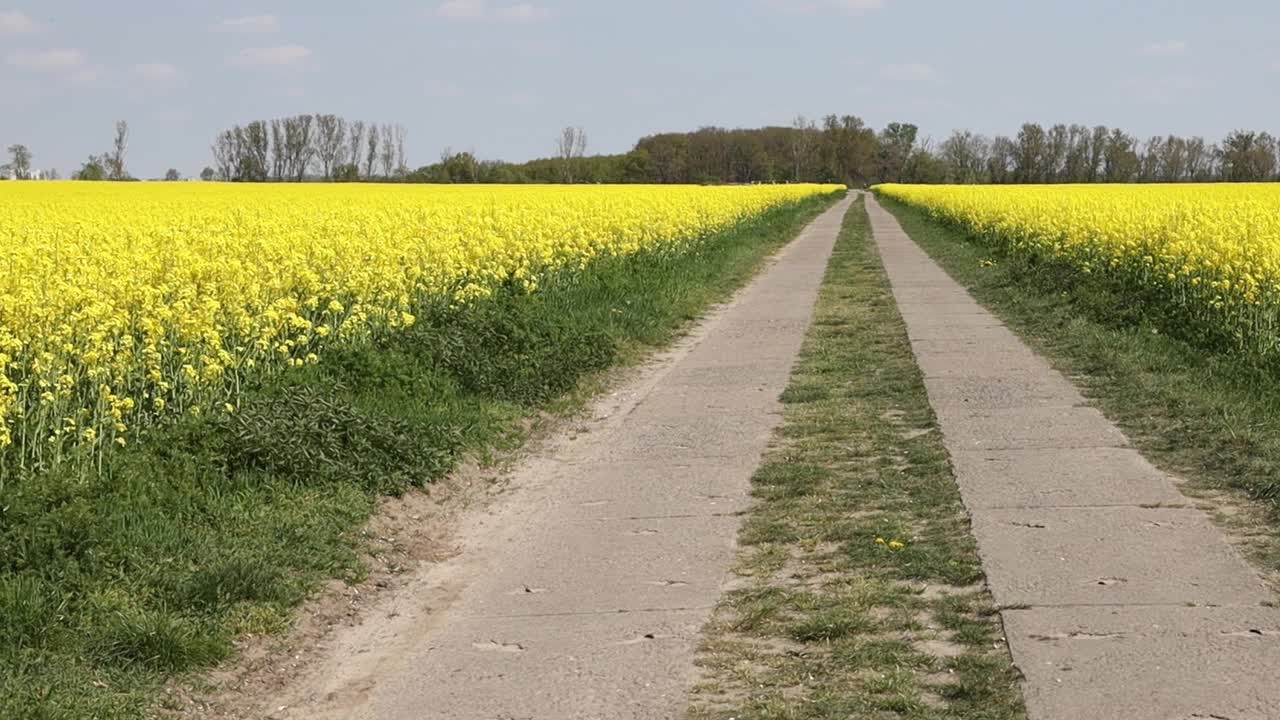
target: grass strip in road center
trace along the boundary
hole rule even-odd
[[[1128,293],[1054,266],[996,248],[891,198],[881,197],[881,205],[896,216],[907,234],[978,301],[1017,332],[1031,348],[1044,356],[1102,410],[1155,465],[1181,479],[1180,489],[1214,515],[1232,540],[1265,576],[1273,589],[1280,589],[1280,388],[1273,369],[1247,354],[1215,351],[1169,332],[1167,319],[1134,301]]]
[[[863,202],[850,209],[833,254],[798,365],[782,398],[786,414],[752,486],[756,501],[741,530],[737,578],[708,625],[698,659],[702,677],[692,696],[692,720],[779,720],[869,718],[1012,720],[1025,717],[1018,681],[985,585],[970,529],[925,389],[875,248]]]

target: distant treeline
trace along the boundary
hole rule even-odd
[[[703,128],[693,132],[657,134],[640,139],[630,152],[612,155],[585,155],[586,136],[580,128],[566,128],[559,142],[559,156],[517,163],[478,159],[474,153],[444,150],[438,162],[410,170],[405,164],[403,127],[352,122],[333,115],[305,115],[276,120],[255,122],[220,133],[212,147],[216,166],[205,171],[205,177],[237,181],[367,180],[430,183],[722,183],[837,182],[859,187],[878,182],[941,183],[1032,183],[1276,181],[1278,142],[1270,133],[1237,130],[1215,143],[1200,137],[1158,136],[1142,140],[1115,127],[1025,123],[1016,135],[989,137],[959,130],[940,143],[920,138],[917,125],[893,122],[878,132],[853,115],[829,115],[819,123],[800,117],[790,126],[753,129]]]
[[[687,133],[666,133],[643,138],[626,154],[541,159],[519,164],[479,160],[469,153],[446,153],[440,162],[409,172],[404,180],[420,182],[501,183],[555,183],[570,177],[577,183],[696,183],[837,182],[858,186],[879,182],[942,183],[1034,183],[1270,181],[1278,179],[1278,141],[1267,132],[1235,131],[1216,144],[1199,137],[1157,136],[1143,141],[1116,128],[1058,124],[1047,128],[1035,123],[1025,123],[1015,137],[989,137],[958,130],[940,144],[920,137],[916,125],[893,122],[877,133],[860,119],[849,115],[826,117],[820,125],[801,118],[792,126],[732,130],[710,127]]]

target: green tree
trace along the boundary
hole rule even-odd
[[[1045,183],[1048,152],[1046,134],[1042,126],[1036,123],[1024,123],[1017,136],[1017,152],[1014,165],[1015,182],[1026,183]]]
[[[915,148],[919,128],[915,124],[894,122],[890,124],[880,133],[877,152],[877,173],[880,179],[886,182],[901,182],[904,177],[904,172]]]
[[[106,180],[108,176],[106,168],[107,162],[101,156],[90,155],[81,168],[72,175],[73,180],[94,181],[99,181]]]
[[[358,165],[352,162],[339,164],[333,168],[333,180],[336,182],[357,182],[360,178],[360,173]]]
[[[1250,131],[1237,130],[1230,133],[1223,141],[1221,149],[1221,170],[1223,179],[1230,182],[1252,182],[1267,181],[1274,178],[1277,163],[1276,142],[1270,134]]]
[[[1124,183],[1131,182],[1140,171],[1140,160],[1136,150],[1138,140],[1117,128],[1112,130],[1108,138],[1103,157],[1103,177],[1105,182],[1114,183]]]

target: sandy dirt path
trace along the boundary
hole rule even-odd
[[[403,587],[380,599],[358,624],[337,630],[297,679],[262,703],[251,716],[311,720],[490,720],[657,719],[681,717],[693,677],[693,643],[726,584],[741,512],[748,504],[749,480],[779,418],[779,401],[808,325],[825,267],[850,201],[846,199],[825,213],[774,258],[749,286],[702,322],[689,336],[593,407],[584,431],[556,439],[520,465],[508,480],[511,490],[486,510],[462,521],[455,558],[422,569]]]
[[[1146,462],[1113,424],[1086,402],[1073,385],[974,300],[905,235],[895,218],[869,198],[868,209],[878,245],[949,451],[995,601],[1000,607],[1014,661],[1026,677],[1024,691],[1031,720],[1264,720],[1280,718],[1280,614],[1269,591],[1201,511],[1192,508],[1171,479]]]

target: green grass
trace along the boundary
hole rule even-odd
[[[752,483],[755,502],[741,530],[737,588],[726,595],[709,624],[698,658],[703,677],[693,696],[692,720],[802,720],[864,718],[1011,720],[1025,717],[1017,680],[982,575],[975,544],[923,384],[875,248],[861,200],[849,211],[820,292],[814,321],[783,399],[785,417]]]
[[[382,496],[427,486],[469,456],[482,458],[520,445],[525,419],[547,408],[572,408],[612,365],[632,361],[671,340],[685,324],[749,279],[764,260],[831,202],[826,197],[781,210],[680,253],[651,253],[597,262],[583,271],[548,278],[534,296],[507,289],[462,308],[422,307],[415,327],[374,345],[335,348],[317,365],[248,386],[235,415],[189,419],[150,429],[135,444],[109,457],[100,473],[7,478],[0,485],[0,718],[110,720],[145,716],[170,677],[204,668],[229,656],[234,638],[243,633],[273,633],[288,628],[296,606],[330,577],[357,583],[366,573],[364,554],[369,548],[358,533]]]
[[[882,197],[880,203],[897,216],[906,232],[952,276],[1074,382],[1158,466],[1188,481],[1183,490],[1207,500],[1206,508],[1219,510],[1251,558],[1273,577],[1280,569],[1280,385],[1275,372],[1246,357],[1211,351],[1197,335],[1183,333],[1149,303],[1140,303],[1119,289],[1102,285],[1082,275],[991,249],[960,230],[934,221],[923,212]]]

